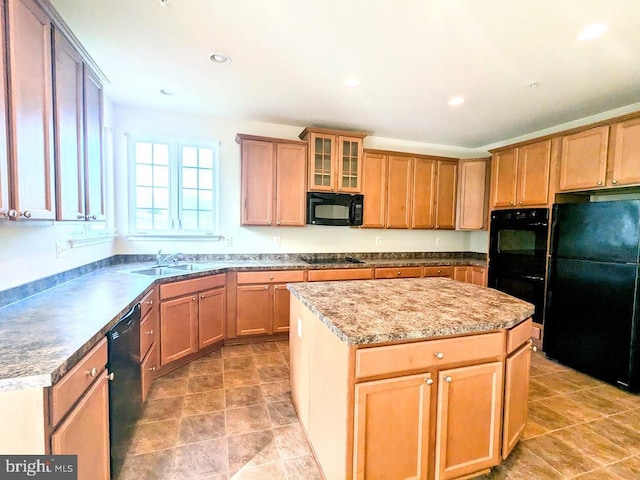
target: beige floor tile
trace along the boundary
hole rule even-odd
[[[274,366],[262,367],[258,368],[258,375],[260,379],[261,383],[266,383],[287,380],[289,379],[289,368],[285,364],[280,366]]]
[[[229,470],[231,475],[246,467],[252,467],[268,463],[278,462],[280,460],[272,429],[266,429],[241,435],[228,437]]]
[[[188,379],[187,377],[171,378],[163,378],[158,379],[153,382],[147,398],[152,399],[171,397],[184,395],[187,391],[187,385]]]
[[[628,451],[598,434],[584,425],[580,425],[557,431],[554,435],[569,445],[575,450],[603,466],[620,460],[629,456]]]
[[[225,410],[226,416],[226,427],[227,435],[231,436],[243,434],[265,429],[270,428],[271,424],[269,415],[265,404],[246,407],[242,407]]]
[[[253,356],[246,356],[242,357],[238,357],[224,358],[224,364],[223,366],[224,372],[243,370],[249,369],[253,369],[255,366],[253,359]]]
[[[137,455],[167,449],[173,447],[176,441],[179,423],[179,419],[175,418],[158,422],[137,424],[134,431],[128,454],[133,455]]]
[[[607,468],[598,469],[588,473],[574,477],[577,480],[624,480]]]
[[[228,470],[227,451],[227,441],[225,437],[177,447],[174,450],[174,455],[172,467],[171,478],[177,480],[190,480],[204,478],[211,478],[215,475],[227,474]]]
[[[279,353],[279,350],[276,342],[264,342],[262,343],[257,343],[251,344],[251,349],[253,354]]]
[[[636,456],[616,463],[608,467],[608,470],[614,473],[624,479],[640,479],[640,457]]]
[[[222,359],[207,359],[205,360],[201,360],[195,361],[190,364],[189,376],[206,375],[216,373],[222,373],[223,370],[222,365]]]
[[[222,347],[222,358],[227,358],[245,356],[249,356],[252,354],[251,345],[231,345]]]
[[[563,477],[560,473],[529,449],[525,448],[521,444],[516,446],[510,455],[499,467],[494,469],[496,478],[507,478],[511,480],[557,480]]]
[[[286,474],[282,465],[280,462],[276,462],[254,467],[244,468],[229,478],[233,480],[287,480]]]
[[[272,427],[276,427],[298,423],[298,419],[295,411],[290,401],[285,401],[281,402],[276,402],[268,403],[267,405]]]
[[[188,387],[187,389],[188,393],[201,393],[206,391],[222,389],[223,387],[223,373],[214,373],[216,374],[194,376],[188,378]]]
[[[280,456],[283,459],[295,457],[303,455],[307,455],[312,453],[308,444],[303,430],[299,423],[273,429]]]
[[[178,434],[177,445],[182,445],[200,442],[201,441],[225,437],[225,414],[223,410],[199,415],[186,416],[180,419],[179,433]]]
[[[244,386],[256,385],[260,383],[257,370],[255,369],[249,369],[247,370],[241,370],[225,372],[224,375],[224,388],[234,388]]]
[[[584,425],[597,434],[607,439],[613,443],[628,451],[630,456],[640,454],[640,433],[627,425],[615,421],[613,416],[589,422]]]
[[[323,477],[313,455],[303,455],[305,456],[295,457],[288,459],[282,461],[288,480],[323,480]]]
[[[264,383],[260,385],[264,397],[267,402],[274,402],[290,400],[291,392],[290,385],[289,381],[278,381],[280,382]]]
[[[118,476],[118,480],[155,480],[169,478],[173,456],[173,450],[169,449],[145,454],[128,456]]]
[[[523,441],[523,448],[529,450],[565,477],[570,477],[585,473],[598,468],[599,466],[596,462],[576,451],[573,446],[563,441],[560,437],[559,432],[556,432]]]
[[[550,409],[538,400],[537,402],[530,402],[528,408],[528,419],[543,429],[547,432],[570,426],[576,422]]]
[[[253,359],[257,367],[284,365],[286,364],[282,353],[278,352],[277,353],[273,353],[259,354],[253,355]]]
[[[265,403],[265,399],[262,392],[260,385],[253,385],[251,386],[241,387],[225,389],[224,391],[227,408],[232,408],[241,407]]]
[[[569,395],[562,395],[545,399],[540,401],[544,406],[568,419],[572,420],[572,424],[576,424],[596,419],[602,417],[604,414],[596,408],[574,401],[567,396]]]
[[[196,415],[225,409],[225,399],[223,390],[213,390],[200,393],[188,394],[184,396],[184,403],[182,409],[182,416]]]
[[[142,414],[138,422],[139,424],[165,420],[180,417],[182,413],[182,409],[184,401],[184,396],[178,396],[176,397],[171,397],[150,399],[145,403]]]

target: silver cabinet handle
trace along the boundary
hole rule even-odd
[[[96,220],[97,218],[97,216],[95,215],[86,215],[85,219],[88,220]]]
[[[205,295],[203,294],[201,294],[200,298],[203,299],[205,299]]]
[[[445,382],[450,383],[452,382],[452,377],[448,376],[447,376],[444,378]]]
[[[441,352],[437,352],[436,351],[435,356],[438,359],[442,359],[444,358],[444,354]]]
[[[148,330],[147,335],[152,335],[154,334],[154,330],[153,329],[149,331]]]
[[[425,380],[426,385],[430,386],[431,385],[433,384],[433,379],[430,378]]]
[[[153,300],[149,300],[148,302],[147,300],[147,304],[150,306],[154,305],[153,304]]]
[[[397,274],[399,277],[401,275],[401,271],[398,271]]]
[[[598,181],[597,184],[598,185],[600,186],[604,183],[602,181]]]
[[[115,373],[113,372],[108,375],[108,379],[111,381],[113,381],[115,377]]]
[[[613,185],[617,184],[617,180],[612,180],[612,184],[615,184]]]
[[[97,369],[98,368],[94,367],[92,369],[86,372],[87,374],[87,376],[95,377],[97,374]]]
[[[153,366],[149,368],[149,371],[154,371],[157,369],[155,368],[157,367]]]
[[[14,209],[12,209],[7,212],[8,219],[16,219],[18,216],[18,212]]]
[[[24,210],[26,211],[22,212],[22,216],[26,218],[31,218],[32,215],[30,211],[28,210]]]

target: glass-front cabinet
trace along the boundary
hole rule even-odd
[[[356,193],[361,192],[361,187],[363,148],[363,138],[367,135],[359,132],[349,132],[333,130],[307,128],[300,134],[300,138],[307,141],[309,145],[309,191],[316,191]]]

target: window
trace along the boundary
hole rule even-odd
[[[218,144],[213,142],[190,141],[129,136],[130,193],[129,214],[130,233],[158,235],[185,235],[214,234],[217,228],[218,189],[217,188]]]

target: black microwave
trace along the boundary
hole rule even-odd
[[[364,196],[361,194],[352,194],[330,193],[307,192],[307,224],[320,225],[345,226],[359,226],[363,224],[363,206]]]

